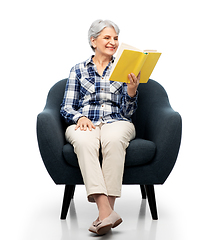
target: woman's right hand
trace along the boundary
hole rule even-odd
[[[81,131],[86,131],[87,129],[87,128],[91,131],[96,128],[94,124],[93,124],[91,120],[86,117],[83,117],[79,118],[79,119],[75,128],[76,131],[79,127]]]

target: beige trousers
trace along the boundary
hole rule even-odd
[[[104,124],[102,123],[90,132],[87,128],[87,131],[75,130],[75,125],[69,126],[66,130],[65,136],[67,141],[73,145],[75,153],[77,154],[78,161],[83,178],[84,183],[86,188],[87,195],[90,202],[94,201],[92,194],[104,194],[108,196],[112,196],[121,197],[121,191],[126,149],[129,145],[129,141],[135,138],[135,129],[134,124],[126,121],[116,121],[116,122]],[[103,160],[101,169],[99,159],[99,150],[101,144]]]

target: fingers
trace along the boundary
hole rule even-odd
[[[83,124],[80,126],[80,130],[83,131],[83,130],[86,131],[87,129],[87,125],[86,124]]]
[[[75,131],[76,130],[81,126],[77,123],[75,127]]]
[[[76,131],[79,127],[81,131],[86,131],[87,129],[87,128],[91,131],[96,128],[94,124],[87,118],[85,117],[81,117],[78,121],[76,126],[75,129]]]
[[[128,77],[130,81],[130,83],[127,83],[127,92],[130,97],[134,97],[136,94],[137,90],[140,80],[140,72],[137,77],[136,77],[134,73],[130,73],[128,76]]]
[[[128,74],[128,78],[129,78],[131,86],[132,85],[138,85],[140,80],[141,73],[140,71],[137,77],[136,77],[134,73],[132,73]]]
[[[128,74],[128,77],[130,81],[130,83],[133,83],[133,79],[131,74]]]
[[[131,84],[136,84],[137,83],[137,79],[135,75],[132,73],[128,75],[128,77],[130,81]]]
[[[90,122],[92,123],[87,126],[90,131],[93,131],[91,130],[96,128],[92,122]],[[87,128],[86,127],[86,130],[84,129],[86,132]]]
[[[140,81],[141,72],[139,72],[139,75],[138,73],[137,78],[134,73],[129,74],[128,77],[130,81],[130,83],[136,83]]]
[[[140,71],[137,77],[138,81],[140,81],[141,73],[141,71]]]

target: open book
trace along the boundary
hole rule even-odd
[[[140,83],[147,83],[148,80],[161,54],[161,53],[158,52],[154,50],[148,50],[142,51],[126,44],[122,43],[117,53],[117,55],[112,67],[111,73],[109,77],[110,82],[111,81],[116,81],[129,83],[128,74],[133,73],[137,76],[140,71],[141,71]]]

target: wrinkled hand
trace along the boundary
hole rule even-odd
[[[79,119],[75,128],[76,131],[79,127],[81,131],[86,131],[87,129],[87,128],[91,131],[96,128],[94,124],[86,117],[83,117],[79,118]]]
[[[128,77],[130,81],[130,83],[127,83],[127,92],[130,97],[134,97],[136,94],[137,89],[140,81],[140,77],[141,73],[140,71],[137,77],[136,77],[134,73],[129,74]]]

